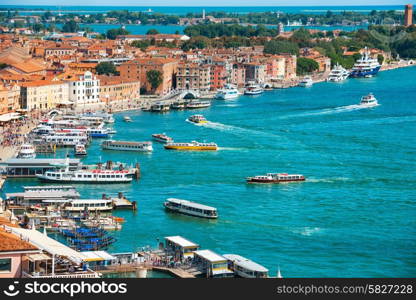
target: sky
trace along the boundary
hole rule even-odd
[[[149,0],[145,1],[129,0],[91,0],[87,1],[83,0],[1,0],[0,5],[50,5],[54,6],[58,5],[63,6],[140,6],[144,7],[163,6],[248,6],[337,6],[357,6],[362,5],[366,6],[373,5],[403,5],[407,3],[415,3],[415,0],[346,0],[254,0],[197,0]]]

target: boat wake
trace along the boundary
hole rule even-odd
[[[218,147],[218,150],[223,151],[245,151],[247,150],[248,152],[248,149],[244,148],[232,147]]]
[[[213,122],[207,121],[209,122],[199,124],[195,124],[195,125],[217,130],[228,132],[232,134],[241,135],[247,135],[247,134],[259,136],[263,136],[271,138],[280,138],[280,136],[271,133],[260,131],[261,130],[248,129],[235,126],[222,124],[222,123]]]
[[[332,178],[307,178],[305,182],[314,183],[326,183],[343,182],[351,180],[349,179],[351,178],[341,177],[336,177]]]
[[[300,114],[290,115],[286,116],[282,116],[281,119],[284,119],[293,117],[314,116],[321,115],[325,115],[341,113],[349,112],[359,110],[372,108],[380,105],[380,104],[370,107],[356,104],[356,105],[341,106],[339,107],[332,108],[319,110],[315,112],[304,113]]]
[[[300,234],[304,236],[312,236],[312,235],[321,231],[321,228],[317,227],[302,227],[304,228],[300,228],[292,230],[293,233]]]

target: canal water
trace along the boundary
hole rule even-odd
[[[308,88],[296,88],[268,91],[259,96],[241,96],[238,100],[214,101],[212,107],[195,111],[174,111],[163,114],[144,112],[129,112],[116,114],[116,140],[149,141],[152,133],[166,133],[177,141],[199,141],[216,142],[221,148],[216,152],[178,152],[164,150],[162,144],[154,143],[153,154],[142,154],[100,150],[101,140],[94,140],[84,161],[89,164],[109,160],[141,163],[142,179],[131,184],[97,185],[77,185],[84,198],[100,198],[102,193],[116,195],[120,190],[131,200],[138,201],[138,212],[116,211],[115,215],[124,217],[126,221],[122,230],[113,234],[118,240],[108,252],[135,251],[146,245],[156,247],[159,239],[172,235],[180,235],[220,254],[235,253],[249,258],[269,268],[274,276],[279,265],[284,277],[411,277],[416,273],[415,257],[416,239],[416,180],[415,165],[416,143],[416,67],[380,72],[376,78],[348,80],[342,83],[320,83]],[[182,198],[217,207],[219,214],[218,220],[207,220],[171,214],[164,211],[162,204],[167,197]],[[268,172],[304,173],[308,180],[303,183],[272,185],[247,185],[244,177],[263,174]],[[376,108],[364,109],[357,106],[361,96],[373,91],[380,104]],[[22,185],[40,184],[35,179],[25,180],[8,180],[5,187],[7,191],[20,190]],[[211,122],[204,126],[197,126],[184,120],[193,113],[202,113]],[[122,120],[125,115],[131,116],[133,123],[126,123]],[[62,157],[70,150],[60,150],[55,156]]]

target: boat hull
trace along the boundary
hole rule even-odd
[[[253,183],[270,184],[288,183],[291,182],[298,182],[305,181],[305,179],[286,180],[275,180],[261,179],[249,178],[248,180],[247,178],[247,183]]]
[[[216,219],[219,217],[217,216],[208,216],[196,213],[193,213],[186,210],[174,208],[172,208],[164,204],[165,209],[169,212],[181,214],[194,217],[209,219]]]
[[[349,77],[354,78],[362,78],[368,76],[373,76],[377,74],[379,72],[380,68],[381,67],[377,67],[371,70],[361,71],[352,71],[349,76]]]
[[[218,147],[212,146],[175,146],[165,145],[164,148],[168,150],[179,150],[198,151],[215,151],[219,148]]]
[[[121,179],[110,178],[107,180],[87,180],[79,179],[71,177],[72,178],[59,179],[46,177],[43,175],[38,175],[36,176],[40,181],[45,182],[68,183],[73,183],[94,184],[104,184],[115,183],[113,184],[120,183],[129,183],[134,179],[130,178]]]

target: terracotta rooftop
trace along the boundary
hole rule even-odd
[[[19,227],[11,223],[6,219],[2,217],[0,217],[0,253],[3,252],[16,251],[35,250],[39,250],[35,246],[27,242],[22,240],[14,234],[7,232],[3,226],[4,225],[11,227]]]

